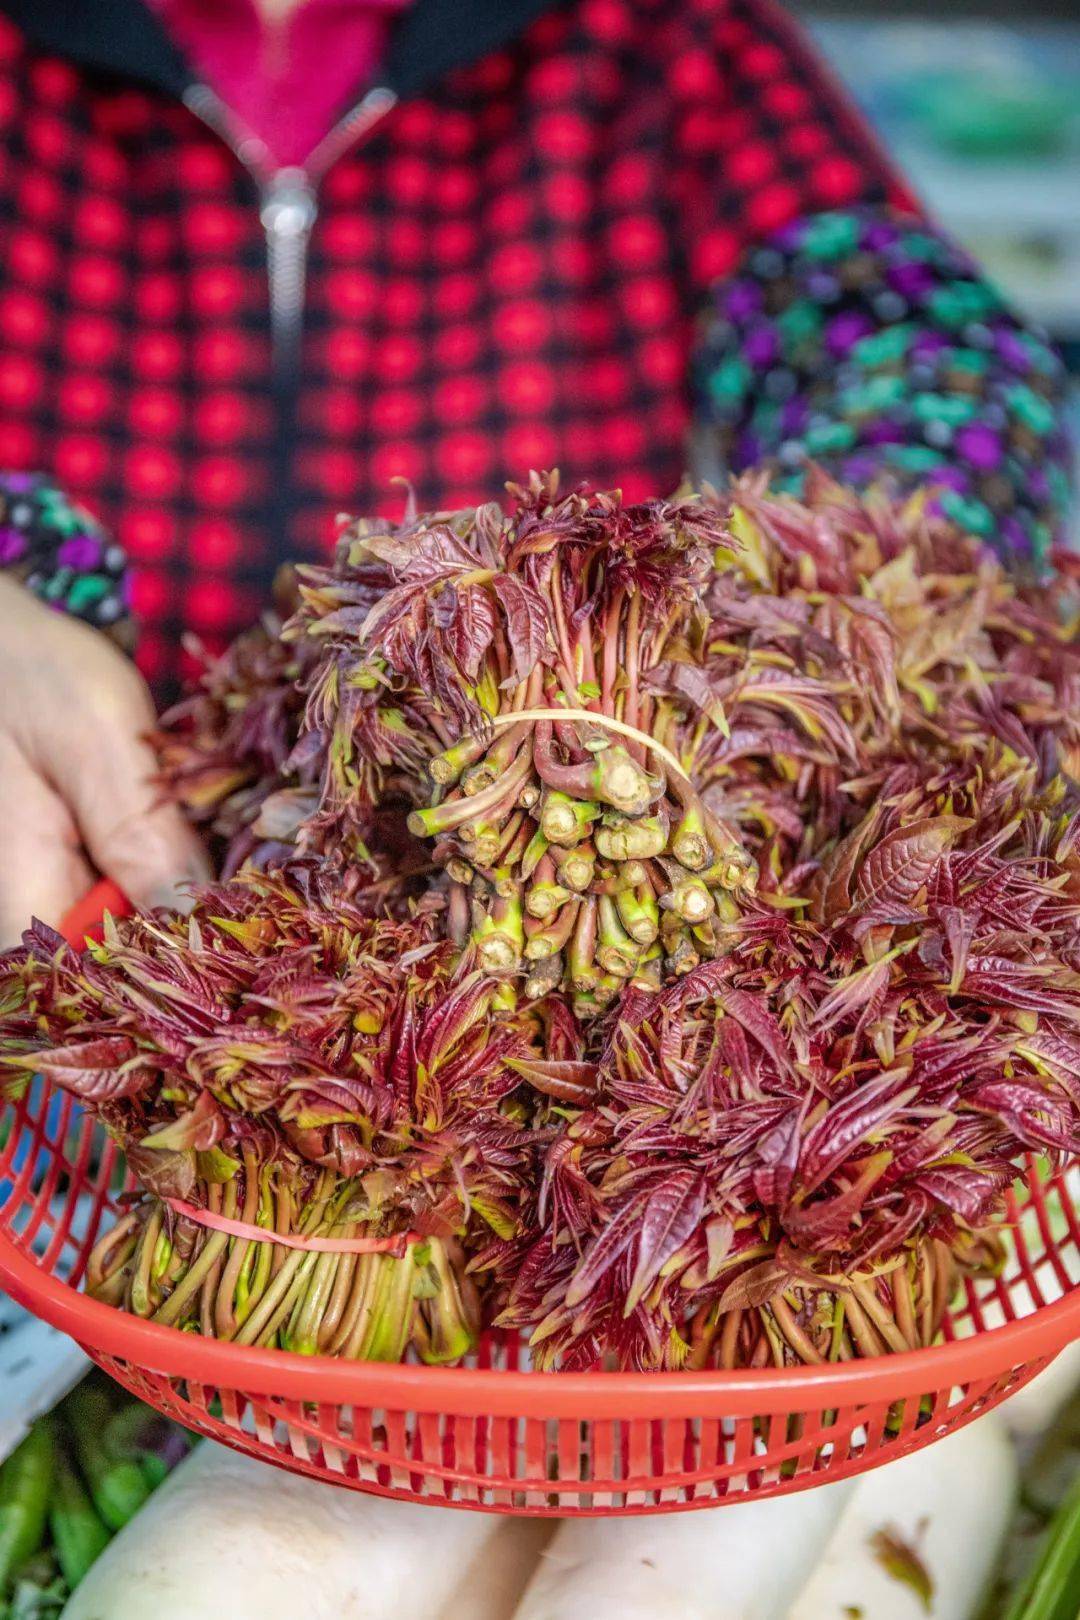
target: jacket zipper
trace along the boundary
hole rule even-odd
[[[245,126],[208,85],[195,84],[185,93],[184,101],[189,110],[222,139],[257,184],[260,201],[260,220],[265,232],[274,374],[278,382],[294,379],[300,359],[309,243],[318,212],[317,188],[328,171],[348,149],[362,139],[394,106],[398,97],[387,87],[372,88],[321,140],[303,165],[273,169],[266,144]]]

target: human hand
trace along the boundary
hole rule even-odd
[[[16,943],[34,915],[55,926],[101,873],[113,879],[137,905],[174,905],[182,898],[178,886],[209,876],[206,853],[176,807],[156,804],[153,755],[144,738],[155,721],[149,691],[135,669],[100,632],[49,610],[15,581],[0,577],[0,947]]]

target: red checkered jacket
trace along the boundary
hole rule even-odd
[[[984,490],[968,467],[951,492],[979,528],[983,511],[1046,527],[1054,496],[1039,458],[1058,430],[1025,428],[1057,386],[1040,360],[1026,379],[1014,317],[976,308],[974,270],[903,242],[923,267],[922,293],[898,291],[897,227],[885,211],[918,209],[842,93],[773,0],[419,0],[399,22],[384,70],[301,171],[266,172],[259,153],[137,0],[1,0],[0,50],[0,467],[45,473],[97,517],[131,557],[144,672],[164,693],[180,673],[182,631],[217,645],[256,616],[278,561],[327,549],[340,511],[400,509],[405,478],[423,506],[473,504],[535,466],[642,497],[674,488],[694,454],[713,473],[760,456],[847,455],[851,478],[888,450],[897,473],[948,465],[952,451],[923,438],[914,398],[949,396]],[[918,335],[935,321],[948,327],[948,356],[983,349],[991,358],[990,429],[967,418],[972,386],[926,376],[934,345]],[[854,397],[884,361],[853,362],[851,347],[903,326],[917,333],[885,370],[907,393],[895,430]],[[78,567],[69,545],[55,597],[60,601]],[[0,528],[0,558],[23,544]],[[1007,326],[1015,351],[1009,371],[1000,334]],[[5,500],[25,507],[25,479]],[[1024,411],[1002,392],[1025,387]]]

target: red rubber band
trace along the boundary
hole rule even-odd
[[[379,1253],[397,1251],[399,1256],[405,1248],[422,1240],[422,1235],[412,1232],[385,1238],[351,1238],[307,1237],[277,1233],[194,1206],[177,1199],[168,1198],[163,1201],[176,1213],[204,1227],[246,1240],[270,1243],[295,1250],[347,1254]]]

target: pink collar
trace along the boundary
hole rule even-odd
[[[266,145],[275,166],[302,165],[348,105],[371,86],[383,57],[392,21],[411,0],[301,0],[279,25],[264,21],[254,0],[149,0],[196,73]]]

